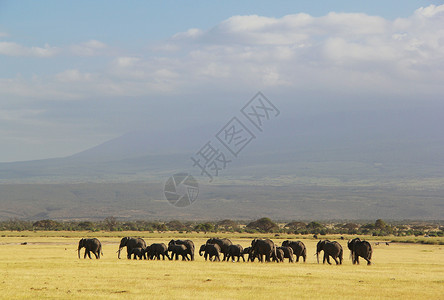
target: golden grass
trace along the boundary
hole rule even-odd
[[[353,266],[348,256],[350,252],[346,248],[346,241],[340,241],[344,249],[344,264],[340,266],[317,264],[314,256],[316,240],[308,239],[303,240],[308,249],[308,263],[258,263],[206,262],[197,254],[195,262],[170,261],[138,261],[124,259],[118,260],[116,252],[120,237],[127,235],[144,237],[147,243],[158,242],[168,242],[176,234],[170,233],[78,233],[52,232],[45,237],[38,233],[3,234],[0,240],[0,298],[5,299],[41,298],[54,299],[78,298],[87,299],[116,299],[120,298],[135,299],[230,299],[297,298],[320,299],[444,299],[444,246],[432,245],[393,243],[389,246],[384,245],[374,246],[373,266],[367,266],[363,263]],[[78,238],[87,236],[101,236],[104,255],[100,260],[82,259],[78,259],[76,250]],[[235,242],[247,247],[251,239],[244,234],[228,235]],[[191,234],[197,248],[212,234]],[[280,244],[283,239],[273,238],[275,242]],[[26,241],[28,245],[19,245]]]

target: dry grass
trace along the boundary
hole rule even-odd
[[[314,299],[360,299],[444,299],[444,246],[394,243],[389,246],[384,245],[374,246],[373,266],[360,265],[354,267],[349,259],[345,241],[341,241],[345,251],[345,263],[341,266],[316,264],[314,254],[316,240],[304,239],[309,254],[307,262],[294,264],[258,263],[205,262],[202,257],[196,256],[195,262],[118,260],[116,252],[121,235],[108,234],[81,233],[85,236],[101,236],[104,256],[101,260],[78,259],[76,249],[79,233],[51,233],[49,237],[43,237],[36,233],[21,233],[22,236],[5,236],[0,238],[0,299],[37,298],[62,299],[68,298],[97,299],[129,298],[134,299],[161,299],[165,298],[198,299],[210,298],[217,299],[307,298]],[[168,242],[171,238],[171,234],[133,233],[129,235],[142,235],[148,243],[157,242]],[[240,235],[234,235],[233,242],[247,246],[251,238]],[[206,236],[193,234],[192,238],[197,248],[206,240]],[[19,245],[26,240],[27,245]],[[276,243],[282,241],[275,238]]]

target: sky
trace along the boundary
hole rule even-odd
[[[165,133],[180,128],[218,127],[258,91],[275,100],[285,115],[293,117],[337,111],[378,110],[439,105],[444,101],[444,1],[124,1],[0,1],[0,162],[23,161],[68,156],[134,130]]]

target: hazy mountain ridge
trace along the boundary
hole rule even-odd
[[[190,207],[180,210],[169,205],[162,195],[163,184],[169,176],[177,172],[188,172],[199,176],[199,170],[193,167],[189,157],[215,136],[217,126],[208,126],[201,130],[180,129],[175,132],[161,132],[135,131],[69,157],[36,161],[0,164],[0,218],[18,217],[23,218],[98,218],[113,215],[125,218],[200,218],[221,216],[242,219],[263,215],[289,218],[301,216],[320,218],[374,218],[377,213],[378,217],[439,219],[444,213],[444,140],[440,126],[439,111],[435,111],[425,120],[426,111],[400,111],[394,117],[392,112],[359,112],[351,114],[340,113],[299,119],[286,117],[274,120],[262,133],[256,132],[257,138],[241,152],[210,185],[205,178],[198,177],[203,189],[197,202]],[[260,186],[260,193],[253,192]]]

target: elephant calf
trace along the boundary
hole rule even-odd
[[[248,254],[247,262],[248,261],[254,262],[254,258],[255,259],[252,247],[246,247],[245,249],[244,247],[243,254]]]
[[[276,254],[273,253],[272,257],[272,261],[275,262],[284,262],[284,251],[280,248],[276,248]]]
[[[171,251],[172,253],[170,259],[171,260],[173,260],[175,256],[175,260],[178,260],[180,255],[182,256],[182,260],[190,260],[190,258],[188,258],[188,255],[189,251],[185,245],[181,244],[172,244],[168,247],[168,251]]]
[[[283,246],[281,247],[277,247],[277,249],[281,249],[283,252],[283,256],[284,258],[288,258],[290,263],[293,263],[294,261],[293,257],[294,253],[293,255],[293,249],[291,247],[287,247]]]
[[[220,257],[221,249],[219,245],[217,244],[205,244],[200,246],[199,254],[200,256],[204,255],[206,261],[209,258],[210,261],[212,261],[214,256],[214,261],[220,261]]]
[[[129,255],[131,257],[133,254],[133,259],[137,259],[137,256],[140,260],[144,259],[147,259],[146,253],[146,249],[139,247],[137,247],[132,249]]]
[[[234,262],[235,257],[237,257],[237,261],[238,263],[241,257],[245,263],[244,252],[244,250],[242,246],[238,244],[235,245],[231,245],[228,247],[227,254],[227,261],[229,261],[230,257]]]

